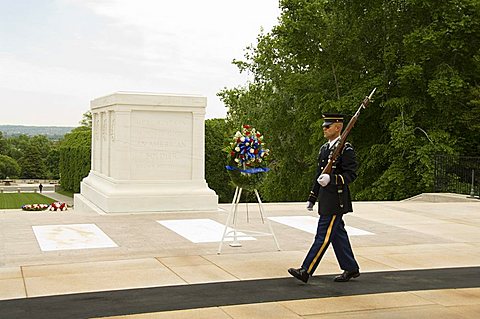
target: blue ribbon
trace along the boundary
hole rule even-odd
[[[264,168],[258,168],[240,169],[240,168],[228,165],[229,166],[225,166],[227,170],[234,171],[234,170],[238,170],[243,173],[252,174],[260,173],[264,172],[268,172],[270,169],[266,167]]]

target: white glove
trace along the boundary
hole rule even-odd
[[[307,207],[306,207],[308,211],[313,211],[313,206],[314,208],[315,203],[310,201],[307,201]]]
[[[322,174],[318,177],[317,182],[323,187],[327,186],[330,182],[330,176],[327,174]]]

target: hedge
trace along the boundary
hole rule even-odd
[[[84,130],[82,131],[74,131],[66,135],[65,138],[60,147],[60,183],[63,189],[69,191],[76,193],[80,193],[80,183],[84,177],[88,176],[91,166],[91,130]]]

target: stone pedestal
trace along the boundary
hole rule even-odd
[[[120,92],[91,101],[92,121],[92,161],[90,174],[81,182],[81,193],[76,195],[74,200],[75,210],[94,210],[100,213],[127,213],[177,211],[210,211],[217,210],[218,198],[214,191],[208,188],[204,175],[204,122],[206,102],[206,97],[186,95],[172,95]]]

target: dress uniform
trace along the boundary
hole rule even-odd
[[[315,271],[326,250],[331,242],[340,267],[345,272],[333,280],[341,282],[360,276],[358,264],[355,260],[343,219],[343,215],[353,211],[350,193],[348,185],[355,180],[357,165],[353,148],[349,143],[345,143],[342,152],[333,165],[331,173],[326,176],[321,174],[327,164],[331,153],[338,143],[339,136],[321,146],[318,157],[317,173],[308,200],[308,207],[310,211],[318,199],[318,214],[320,215],[316,234],[314,241],[301,267],[297,269],[291,267],[288,272],[298,279],[307,282],[309,278]],[[323,128],[328,129],[333,123],[343,123],[343,115],[330,113],[322,115],[324,119]]]

